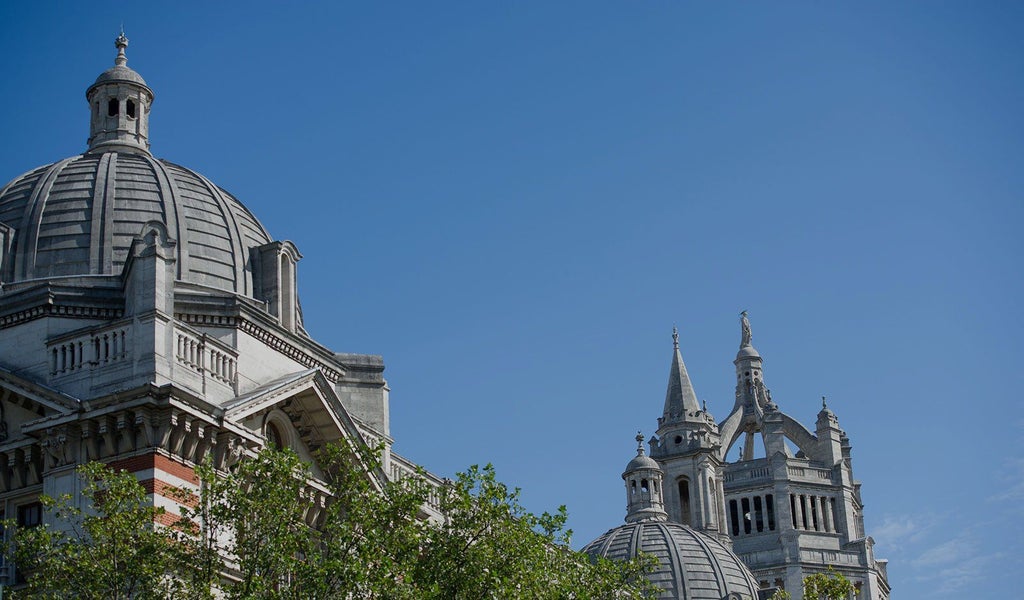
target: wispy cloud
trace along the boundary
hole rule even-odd
[[[927,566],[946,566],[963,561],[975,554],[975,545],[972,540],[961,537],[930,547],[910,563],[918,567]]]
[[[1016,457],[1005,462],[1005,470],[999,479],[1000,489],[997,493],[988,498],[989,502],[1008,503],[1008,509],[1013,513],[1018,514],[1024,512],[1024,458]]]
[[[942,519],[937,515],[920,513],[915,515],[887,515],[883,517],[881,524],[871,528],[871,535],[882,552],[892,552],[903,553],[924,540],[928,534]]]

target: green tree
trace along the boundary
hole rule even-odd
[[[380,451],[343,444],[325,449],[318,461],[317,480],[310,479],[310,468],[293,451],[268,449],[241,461],[231,472],[216,472],[208,463],[198,467],[199,491],[177,490],[177,500],[185,507],[173,527],[152,526],[163,510],[146,506],[145,493],[130,473],[114,474],[102,465],[88,465],[81,470],[89,482],[85,495],[96,509],[95,518],[72,508],[69,496],[49,504],[58,527],[18,530],[15,560],[31,570],[28,592],[32,597],[241,599],[312,600],[345,597],[398,599],[563,598],[645,598],[653,588],[643,575],[654,560],[646,557],[628,563],[596,562],[570,548],[564,506],[553,514],[534,515],[520,506],[519,491],[497,481],[493,467],[473,467],[437,490],[421,474],[392,482],[371,475],[380,469]],[[429,496],[439,497],[444,519],[428,518],[423,508]],[[311,520],[310,506],[325,500],[321,515]]]
[[[101,463],[90,463],[77,468],[84,485],[82,491],[83,507],[79,508],[70,494],[54,498],[44,495],[39,499],[56,524],[18,529],[11,520],[3,525],[14,532],[9,554],[26,579],[26,586],[13,597],[38,598],[69,598],[119,600],[168,598],[172,593],[172,582],[165,576],[172,557],[173,536],[169,530],[155,525],[155,521],[164,513],[164,509],[152,506],[145,490],[131,473],[113,470]]]
[[[835,572],[833,568],[829,566],[828,573],[816,573],[803,578],[803,600],[846,600],[853,590],[852,584],[841,574]]]
[[[586,556],[569,548],[571,532],[564,528],[567,516],[564,505],[554,513],[532,514],[520,505],[520,489],[511,489],[497,480],[493,466],[472,466],[441,490],[441,511],[446,517],[444,521],[429,529],[421,560],[417,562],[416,580],[422,585],[422,597],[452,599],[509,598],[642,598],[652,589],[642,574],[651,567],[650,560],[640,559],[625,563],[614,563],[604,560],[593,562]]]
[[[266,451],[242,461],[230,473],[219,473],[207,462],[195,469],[201,483],[198,494],[179,489],[175,494],[184,505],[179,522],[178,576],[181,582],[183,596],[198,599],[212,598],[218,590],[227,598],[247,599],[264,598],[288,598],[289,580],[298,569],[313,539],[313,532],[303,517],[310,501],[305,496],[307,468],[293,451]]]

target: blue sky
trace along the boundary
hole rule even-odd
[[[674,324],[698,395],[719,419],[731,410],[739,310],[748,309],[768,384],[779,407],[811,426],[824,394],[854,443],[854,471],[862,483],[868,529],[888,567],[896,599],[988,597],[1019,590],[1024,514],[1024,418],[1020,411],[1021,274],[1024,172],[1024,9],[1019,3],[757,3],[603,2],[175,3],[174,9],[122,3],[20,2],[0,5],[1,180],[84,150],[88,127],[84,90],[114,60],[113,40],[123,20],[130,43],[128,59],[156,92],[150,129],[153,153],[198,170],[243,200],[276,238],[293,240],[304,255],[298,270],[305,324],[315,339],[338,351],[383,354],[388,365],[395,450],[446,476],[473,463],[494,462],[502,479],[522,487],[527,507],[538,511],[568,504],[577,547],[622,521],[621,470],[632,455],[635,430],[652,433],[662,410]]]

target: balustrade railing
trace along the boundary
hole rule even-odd
[[[123,361],[129,358],[131,333],[130,325],[120,326],[93,331],[70,338],[48,344],[51,376],[58,376],[94,368],[105,366],[111,363]]]

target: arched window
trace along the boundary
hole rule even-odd
[[[283,438],[279,429],[274,423],[271,422],[266,424],[266,435],[268,442],[276,448],[281,449],[284,447]]]
[[[678,487],[680,506],[680,514],[682,522],[685,525],[692,526],[692,515],[689,482],[686,478],[681,478],[678,482]]]

